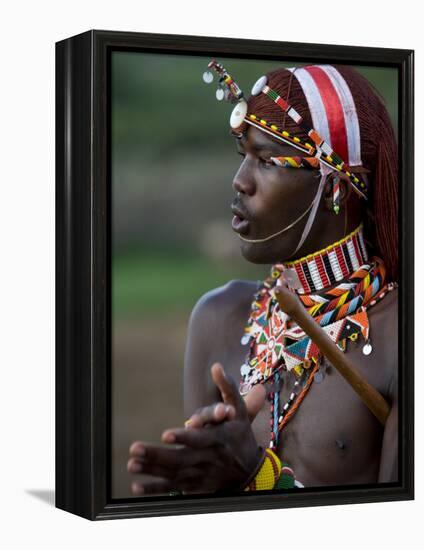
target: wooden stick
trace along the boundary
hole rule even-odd
[[[275,294],[282,311],[286,312],[313,341],[324,355],[351,386],[370,410],[384,426],[390,411],[390,407],[382,395],[372,386],[366,381],[353,365],[349,359],[328,336],[322,328],[317,324],[300,303],[299,298],[286,288],[282,286],[275,289]]]

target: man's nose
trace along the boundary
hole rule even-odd
[[[249,168],[249,164],[245,158],[234,177],[232,185],[234,190],[241,193],[249,195],[253,195],[256,189],[256,185],[250,169]]]

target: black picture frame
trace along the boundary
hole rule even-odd
[[[99,31],[92,30],[59,42],[56,46],[56,403],[56,507],[92,520],[152,516],[405,500],[414,498],[414,437],[413,266],[414,228],[413,211],[413,158],[414,132],[413,51],[407,50],[206,37]],[[116,50],[218,57],[231,57],[288,61],[301,58],[308,62],[358,64],[397,68],[399,76],[399,146],[400,210],[399,214],[400,246],[399,324],[400,352],[400,392],[399,483],[381,484],[372,488],[357,486],[304,490],[290,494],[271,492],[251,495],[155,497],[112,500],[110,489],[110,424],[111,420],[110,401],[110,237],[110,151],[109,86],[111,52]]]

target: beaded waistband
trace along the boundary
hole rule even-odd
[[[324,289],[344,279],[367,262],[368,257],[363,237],[363,224],[341,240],[317,252],[295,261],[275,265],[276,269],[281,271],[285,280],[290,288],[295,289],[299,294],[312,293]]]

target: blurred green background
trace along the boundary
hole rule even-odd
[[[130,497],[130,476],[125,472],[129,444],[137,438],[157,442],[163,429],[183,423],[182,390],[183,357],[188,318],[195,303],[203,293],[236,278],[263,279],[269,267],[249,265],[239,254],[238,239],[231,229],[232,180],[240,162],[229,129],[230,104],[215,100],[216,84],[206,85],[201,78],[210,58],[189,56],[118,52],[112,53],[112,346],[112,493],[115,498]],[[295,66],[303,63],[283,63],[219,58],[243,89],[248,93],[259,76],[279,66]],[[374,85],[384,98],[395,128],[397,124],[397,74],[395,69],[357,67]]]

